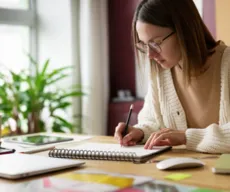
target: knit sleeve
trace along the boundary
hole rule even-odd
[[[151,87],[149,86],[147,94],[146,94],[143,108],[141,110],[138,115],[138,124],[134,125],[135,128],[139,128],[140,129],[144,132],[144,137],[142,141],[140,142],[145,143],[151,134],[152,132],[157,131],[160,127],[156,121],[155,118],[153,111],[154,110],[153,107],[151,91]]]
[[[187,149],[196,151],[212,153],[230,153],[230,122],[222,126],[220,126],[216,124],[212,124],[207,127],[208,128],[202,129],[197,129],[193,128],[187,129],[186,133],[186,137],[187,143],[186,142]]]

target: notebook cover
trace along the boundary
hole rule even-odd
[[[216,163],[212,170],[215,173],[230,173],[230,154],[222,154],[216,162]]]

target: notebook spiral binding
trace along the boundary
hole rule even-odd
[[[104,151],[86,150],[66,149],[51,149],[53,150],[49,151],[49,157],[64,158],[75,159],[79,159],[98,160],[103,160],[122,161],[132,161],[134,162],[136,157],[136,153],[132,152],[122,152],[108,151]]]

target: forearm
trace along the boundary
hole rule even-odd
[[[186,143],[187,149],[196,151],[212,153],[229,153],[230,151],[230,123],[229,123],[222,126],[220,126],[216,124],[212,124],[207,127],[208,128],[203,129],[199,129],[191,128],[186,131]]]

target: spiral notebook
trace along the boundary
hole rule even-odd
[[[144,145],[139,145],[126,147],[122,147],[118,144],[100,143],[86,143],[73,147],[75,148],[70,148],[66,149],[56,148],[50,151],[49,154],[50,157],[63,158],[81,159],[102,160],[124,161],[140,162],[144,162],[148,160],[150,158],[155,155],[171,149],[171,147],[169,146],[164,146],[154,147],[150,150],[144,149]]]

